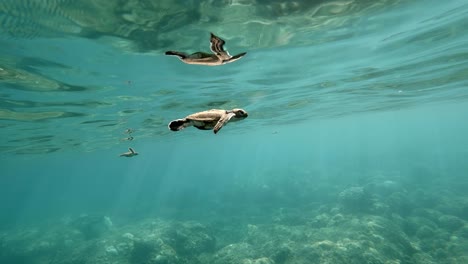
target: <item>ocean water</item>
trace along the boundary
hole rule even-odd
[[[0,4],[0,228],[0,264],[30,263],[199,264],[271,264],[360,263],[385,264],[468,263],[468,28],[468,2],[461,0],[296,1],[276,0],[170,1],[62,0],[3,0]],[[228,123],[218,134],[190,127],[174,133],[167,128],[169,122],[203,110],[243,108],[250,114],[245,120]],[[230,54],[247,53],[241,60],[219,66],[189,65],[163,53],[168,50],[209,52],[210,31],[223,38]],[[131,147],[139,153],[136,157],[119,157]]]

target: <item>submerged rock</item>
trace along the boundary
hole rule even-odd
[[[105,250],[107,254],[112,255],[118,255],[118,251],[116,247],[112,246],[107,246]]]
[[[208,229],[204,226],[198,223],[192,222],[186,222],[188,223],[177,224],[173,227],[167,231],[165,233],[166,242],[175,249],[178,254],[185,256],[193,256],[198,255],[202,253],[208,253],[213,252],[215,248],[216,242],[214,237],[208,234]]]
[[[243,264],[275,264],[275,263],[272,259],[264,257],[256,259],[244,259],[242,263]]]
[[[228,245],[221,249],[214,255],[213,260],[213,264],[245,264],[245,262],[254,258],[255,252],[251,245],[247,243],[239,243],[237,244],[232,244]]]
[[[403,189],[402,185],[398,182],[388,179],[380,181],[375,181],[367,186],[367,188],[377,195],[382,196],[380,197],[385,197],[392,194],[393,193],[397,192],[401,192]]]
[[[421,239],[425,239],[433,237],[435,234],[435,230],[425,225],[423,225],[418,229],[416,233],[416,237],[420,238]]]
[[[468,225],[464,225],[463,227],[459,229],[457,233],[458,235],[459,236],[463,238],[468,239]]]
[[[400,226],[402,226],[404,232],[409,236],[415,236],[420,238],[425,237],[426,239],[429,235],[428,230],[432,230],[433,233],[437,228],[438,230],[438,225],[429,219],[417,216],[413,216],[415,217],[409,217],[404,219],[400,219]]]
[[[464,226],[465,222],[461,219],[455,216],[449,215],[444,215],[440,217],[439,216],[438,222],[441,227],[449,231],[449,232],[453,232],[459,229]]]
[[[385,199],[385,203],[388,205],[391,212],[399,215],[403,217],[409,216],[411,215],[413,210],[418,207],[412,202],[412,200],[406,193],[402,192],[394,192]]]
[[[130,256],[130,263],[138,264],[145,263],[152,264],[159,263],[170,264],[174,264],[179,263],[179,259],[174,249],[167,245],[160,239],[154,239],[150,240],[135,240],[133,243],[133,249]]]
[[[85,239],[94,239],[102,236],[105,232],[109,231],[112,226],[112,223],[109,217],[96,215],[90,215],[84,214],[75,219],[73,219],[70,223],[71,226],[79,231],[83,235]]]
[[[339,193],[338,198],[339,202],[344,210],[350,212],[364,212],[368,211],[372,209],[373,202],[372,197],[363,187],[351,187],[346,189]]]
[[[302,256],[298,263],[304,263],[317,264],[322,263],[345,264],[360,264],[362,263],[385,264],[385,257],[375,248],[371,246],[370,247],[361,241],[349,239],[345,239],[334,242],[328,240],[320,241],[303,247],[297,254]]]
[[[132,233],[127,233],[129,232],[125,233],[121,236],[124,238],[130,241],[133,241],[135,237],[134,236]]]

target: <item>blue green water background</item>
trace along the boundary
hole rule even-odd
[[[468,31],[466,27],[468,4],[461,0],[437,1],[158,1],[6,1],[0,3],[0,219],[1,263],[396,263],[468,263]],[[155,247],[137,258],[138,243],[151,243],[150,232],[141,223],[152,219],[168,223],[193,221],[208,226],[202,231],[217,239],[209,251],[186,251],[185,242],[198,237],[191,232],[183,242],[171,244],[171,232],[161,236],[163,244],[172,247],[172,256]],[[230,109],[240,107],[249,112],[247,120],[229,124],[217,134],[190,128],[176,133],[168,130],[167,125],[171,120],[210,108]],[[209,32],[224,38],[231,55],[246,51],[247,55],[234,63],[213,67],[184,64],[176,58],[163,55],[165,50],[209,51]],[[54,233],[83,232],[72,220],[89,215],[111,218],[114,229],[87,240],[58,238]],[[100,244],[122,235],[125,226],[137,237],[125,250],[117,247],[117,254]],[[375,222],[383,229],[363,237],[358,234]],[[130,146],[140,154],[131,158],[118,157]],[[31,228],[42,234],[52,234],[47,238],[23,235]],[[132,141],[124,141],[126,128],[134,129]],[[77,244],[76,251],[60,246],[70,240]],[[227,245],[239,245],[238,256],[226,250]],[[98,253],[80,250],[80,245],[93,245]],[[45,249],[27,251],[45,241],[51,241]],[[283,256],[272,253],[286,247],[289,252]],[[59,231],[49,231],[50,223],[60,226]],[[298,230],[308,236],[299,238],[292,234]],[[373,241],[379,235],[388,243]]]

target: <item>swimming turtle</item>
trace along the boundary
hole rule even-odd
[[[126,134],[130,134],[134,132],[134,130],[130,128],[128,128],[123,132]]]
[[[181,130],[186,127],[193,126],[201,130],[212,130],[215,134],[226,124],[230,121],[237,121],[245,119],[249,115],[246,111],[242,109],[237,108],[235,109],[229,110],[213,109],[192,114],[184,118],[171,121],[168,126],[171,131],[177,131]]]
[[[135,138],[132,136],[125,138],[121,138],[121,141],[131,141]]]
[[[138,153],[134,151],[134,149],[130,147],[128,152],[127,152],[120,154],[120,157],[132,157],[138,155]]]
[[[233,62],[239,59],[244,56],[246,52],[241,53],[234,56],[232,56],[223,48],[225,41],[212,33],[211,32],[210,43],[210,48],[213,53],[197,52],[189,54],[183,52],[175,51],[166,51],[164,55],[169,55],[176,56],[185,63],[190,64],[194,64],[212,66],[216,66],[225,64]]]

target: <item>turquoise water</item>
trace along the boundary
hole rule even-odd
[[[193,263],[197,264],[416,263],[468,263],[468,30],[466,26],[468,4],[461,0],[302,1],[256,0],[220,1],[108,1],[100,0],[56,1],[3,0],[0,9],[0,263]],[[189,127],[176,133],[167,129],[169,121],[211,108],[222,109],[244,108],[250,115],[243,121],[228,123],[218,134]],[[240,61],[214,67],[186,64],[163,53],[168,50],[209,52],[210,31],[224,39],[230,54],[247,53]],[[140,155],[129,158],[118,156],[132,146]]]

